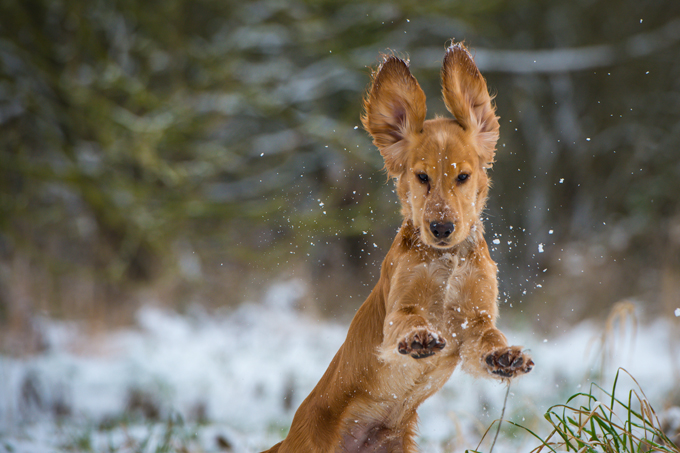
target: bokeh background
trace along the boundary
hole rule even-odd
[[[7,0],[0,2],[0,346],[4,357],[30,357],[49,348],[43,320],[73,321],[92,335],[134,325],[138,310],[150,304],[183,314],[198,306],[209,313],[236,309],[242,302],[261,300],[274,283],[294,279],[307,288],[296,308],[318,319],[347,323],[379,277],[379,266],[401,221],[396,196],[382,169],[381,157],[360,125],[362,99],[380,52],[393,51],[410,58],[412,71],[428,96],[428,116],[446,113],[439,96],[439,67],[449,39],[466,40],[495,97],[502,128],[485,224],[493,257],[500,265],[502,317],[517,328],[549,334],[588,319],[603,319],[617,301],[632,302],[642,323],[664,318],[678,325],[674,310],[680,306],[680,2],[673,0],[480,0],[476,1],[196,0]]]

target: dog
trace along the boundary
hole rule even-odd
[[[500,126],[487,85],[464,44],[452,43],[446,50],[441,70],[442,97],[453,118],[442,117],[426,120],[426,96],[409,69],[409,62],[394,55],[384,55],[382,63],[373,73],[371,86],[364,100],[362,122],[383,157],[387,174],[394,179],[403,214],[402,224],[382,264],[379,281],[351,322],[347,337],[319,382],[297,410],[287,437],[267,452],[272,453],[416,453],[417,407],[444,385],[459,364],[471,374],[506,380],[530,372],[535,363],[521,346],[510,346],[495,324],[498,313],[497,267],[490,257],[481,219],[491,182],[487,173],[493,164]]]

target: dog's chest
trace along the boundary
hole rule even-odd
[[[435,305],[441,310],[447,311],[452,310],[456,310],[460,311],[460,307],[466,302],[465,295],[465,287],[469,285],[471,276],[475,274],[473,264],[469,257],[462,256],[458,254],[447,253],[429,263],[430,268],[437,269],[431,274],[440,289],[435,301]],[[442,311],[436,319],[444,321],[445,316]]]

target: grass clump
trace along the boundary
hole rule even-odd
[[[529,453],[568,451],[588,453],[610,452],[623,453],[659,452],[680,453],[678,446],[671,441],[661,428],[661,424],[656,414],[636,380],[625,369],[619,368],[616,374],[611,392],[606,391],[596,384],[591,384],[588,394],[580,392],[570,397],[565,404],[561,404],[550,407],[543,417],[554,427],[550,434],[543,438],[521,425],[511,422],[510,423],[528,432],[542,442]],[[623,372],[634,382],[636,388],[629,390],[625,398],[621,399],[616,395],[620,377]]]

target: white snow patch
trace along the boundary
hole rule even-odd
[[[141,391],[157,404],[162,420],[170,414],[181,414],[199,446],[190,451],[215,451],[215,439],[219,434],[229,440],[235,453],[256,452],[270,447],[284,436],[297,407],[314,387],[345,338],[348,325],[310,317],[297,309],[306,291],[304,283],[295,280],[274,285],[260,303],[246,303],[230,312],[208,314],[197,308],[184,315],[149,306],[139,310],[136,327],[90,338],[73,323],[42,320],[49,347],[44,353],[23,359],[0,355],[0,452],[13,451],[18,453],[63,451],[76,433],[89,429],[94,451],[106,451],[110,442],[121,447],[129,435],[144,438],[152,429],[143,421],[125,428],[105,431],[92,428],[107,420],[121,420],[132,390]],[[599,366],[600,353],[594,341],[602,336],[600,324],[584,323],[548,338],[500,326],[510,342],[528,347],[536,365],[530,374],[514,381],[506,419],[521,423],[523,417],[535,417],[540,427],[542,414],[552,405],[565,402],[568,397],[590,385],[589,377]],[[443,389],[425,402],[419,411],[421,452],[453,451],[445,446],[452,438],[467,440],[460,448],[474,448],[480,438],[476,426],[486,426],[499,417],[506,386],[497,381],[480,379],[456,372]],[[677,385],[678,348],[658,347],[675,339],[669,319],[639,326],[636,337],[620,339],[608,357],[604,376],[596,383],[610,390],[616,368],[623,366],[635,377],[654,407],[661,411],[668,395]],[[527,451],[532,448],[517,447],[502,431],[498,451]],[[68,407],[71,415],[59,420],[52,414],[59,401]],[[206,423],[195,424],[196,410],[202,406]],[[524,439],[525,445],[536,446],[531,439]],[[39,396],[39,402],[28,395],[32,392]]]

